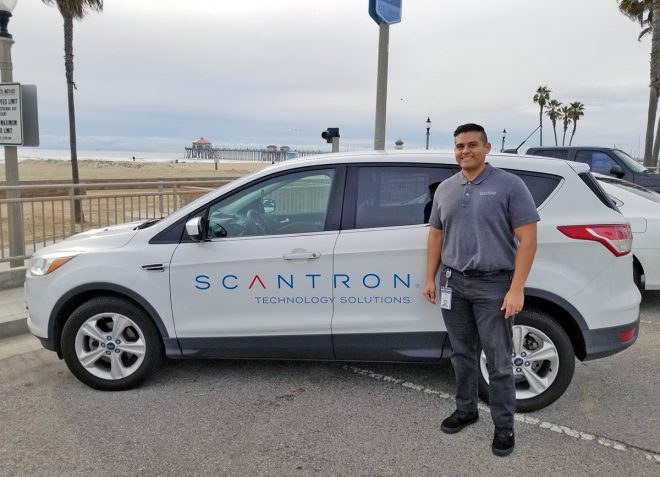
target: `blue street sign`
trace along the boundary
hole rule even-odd
[[[389,25],[400,22],[401,18],[402,0],[369,0],[369,16],[377,23],[385,23]]]

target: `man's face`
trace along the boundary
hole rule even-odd
[[[484,142],[483,133],[476,131],[470,131],[458,134],[455,138],[455,157],[457,162],[463,170],[471,171],[481,168],[485,162],[486,155],[491,151],[491,143]]]

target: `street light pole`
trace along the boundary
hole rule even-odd
[[[12,15],[11,13],[16,6],[17,0],[0,0],[0,82],[5,83],[13,83],[13,70],[11,52],[11,48],[14,43],[12,36],[7,29],[8,22]],[[8,212],[9,246],[10,256],[25,256],[25,251],[23,239],[23,224],[21,203],[16,202],[7,204]],[[16,146],[4,146],[6,186],[20,186]],[[7,191],[7,199],[20,199],[20,192],[16,190]],[[24,265],[24,259],[10,260],[10,267],[19,267]]]
[[[503,134],[502,139],[502,144],[501,151],[499,152],[504,152],[505,142],[505,140],[507,132],[505,128],[502,133]]]
[[[430,117],[427,117],[427,119],[425,123],[426,127],[426,150],[430,149],[429,148],[430,129],[432,124]]]

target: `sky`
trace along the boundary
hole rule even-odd
[[[325,150],[331,147],[319,136],[327,127],[340,127],[340,149],[373,149],[379,26],[368,16],[368,0],[107,0],[102,14],[93,12],[74,25],[75,97],[79,149],[177,152],[202,135],[218,146],[264,146],[269,144]],[[640,26],[618,13],[618,0],[402,0],[402,22],[390,26],[386,148],[401,138],[406,149],[425,147],[427,117],[431,118],[430,145],[435,150],[452,148],[454,127],[467,121],[483,124],[495,149],[501,148],[503,128],[507,130],[506,147],[516,147],[537,127],[540,108],[531,100],[539,85],[548,85],[552,97],[564,103],[579,101],[585,104],[585,115],[578,123],[573,145],[617,146],[636,156],[643,147],[648,100],[650,38],[637,41]],[[55,7],[44,5],[41,0],[19,0],[8,28],[15,41],[12,49],[14,81],[37,85],[41,149],[68,149],[68,119],[61,16]],[[544,145],[554,144],[551,122],[544,118]],[[539,145],[538,132],[521,149]],[[558,123],[559,144],[563,132]]]

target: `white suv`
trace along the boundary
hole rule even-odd
[[[30,330],[46,348],[57,352],[78,379],[97,389],[126,389],[140,384],[157,366],[163,357],[253,358],[424,362],[433,363],[449,356],[450,346],[439,308],[423,299],[428,221],[432,192],[439,183],[459,171],[452,154],[428,152],[368,153],[326,155],[278,164],[213,191],[161,220],[88,231],[35,253],[27,273],[26,286]],[[515,320],[513,358],[519,411],[535,410],[550,404],[564,392],[572,379],[575,357],[584,360],[611,355],[631,345],[637,339],[640,295],[632,280],[631,231],[626,220],[609,201],[584,164],[517,156],[493,155],[488,162],[519,175],[531,191],[540,214],[537,256],[527,284],[525,308]],[[487,399],[486,363],[482,353],[481,396]]]

